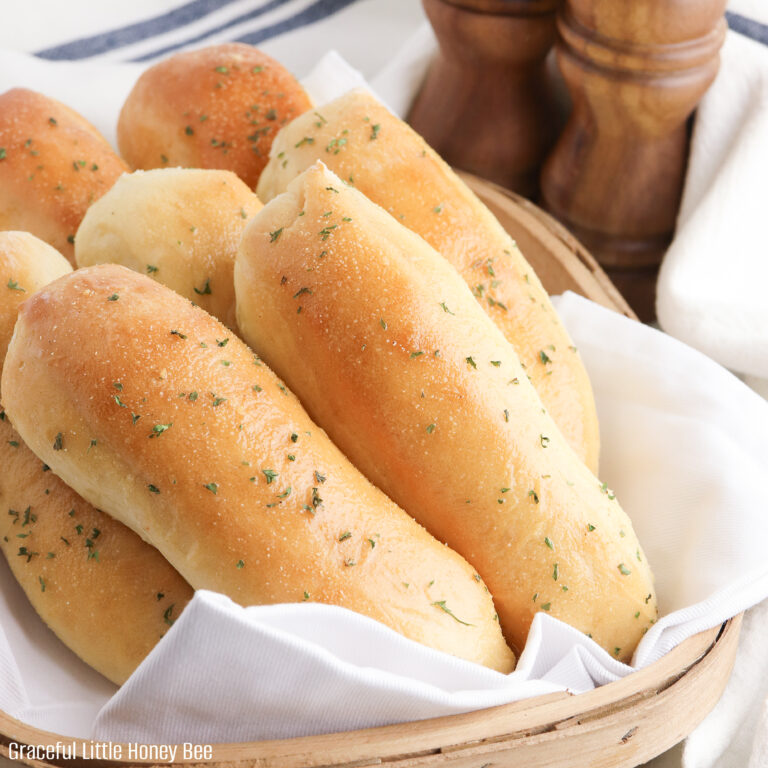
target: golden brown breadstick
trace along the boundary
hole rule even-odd
[[[246,221],[262,207],[256,195],[233,173],[228,171],[171,168],[123,175],[107,193],[89,209],[76,235],[75,253],[77,264],[81,267],[104,263],[117,263],[148,275],[199,305],[235,331],[235,307],[233,277],[234,259]]]
[[[11,338],[16,320],[19,305],[39,288],[57,278],[72,271],[69,262],[55,249],[28,232],[5,231],[0,233],[0,368],[5,357],[7,346]]]
[[[63,642],[83,660],[117,685],[123,683],[179,616],[194,591],[159,553],[124,525],[87,503],[49,470],[47,466],[30,451],[0,411],[0,546],[14,575],[40,616]]]
[[[216,590],[245,605],[310,600],[339,605],[372,617],[425,645],[507,672],[514,658],[504,642],[489,594],[474,570],[459,555],[438,542],[363,477],[310,419],[286,387],[247,347],[204,311],[154,281],[117,265],[100,265],[75,272],[44,288],[23,304],[1,378],[4,402],[12,421],[36,454],[89,501],[126,524],[159,549],[194,587]]]
[[[320,159],[345,182],[353,185],[439,251],[461,274],[481,305],[515,348],[541,398],[571,446],[594,473],[598,470],[599,432],[591,386],[579,356],[534,271],[497,220],[425,141],[365,91],[354,91],[296,119],[280,132],[272,147],[271,157],[258,184],[258,196],[265,203],[285,189],[292,178]]]
[[[365,475],[436,536],[465,556],[490,588],[506,637],[515,650],[522,650],[534,613],[544,610],[589,634],[613,655],[626,661],[656,614],[652,576],[629,521],[610,490],[596,479],[570,448],[543,406],[510,344],[479,306],[457,272],[427,243],[318,163],[292,182],[285,193],[266,205],[247,226],[235,270],[239,326],[244,336],[297,393],[313,417]]]
[[[156,550],[141,540],[135,533],[84,501],[28,449],[0,407],[0,546],[11,570],[40,616],[70,649],[113,682],[121,685],[177,618],[192,595],[192,589]],[[28,233],[0,232],[0,364],[3,360],[21,302],[55,278],[72,271],[63,255]]]
[[[235,172],[249,187],[254,188],[267,159],[272,141],[281,127],[312,105],[297,80],[279,63],[252,46],[240,43],[225,43],[173,55],[147,69],[138,80],[122,108],[117,127],[119,147],[122,155],[133,168],[148,169],[173,166],[226,169]]]
[[[22,230],[31,232],[60,251],[74,265],[74,236],[88,206],[110,188],[117,177],[128,168],[93,126],[78,114],[61,103],[36,92],[24,89],[12,89],[0,95],[0,230]]]

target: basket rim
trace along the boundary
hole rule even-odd
[[[561,257],[567,256],[569,263],[561,263],[578,285],[578,290],[593,300],[633,320],[640,319],[591,253],[567,228],[549,213],[528,199],[500,185],[467,172],[456,169],[457,174],[488,207],[512,204],[524,220],[526,229],[538,240],[546,243],[550,249],[557,249]]]

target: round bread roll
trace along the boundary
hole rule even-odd
[[[506,673],[515,659],[503,640],[490,596],[476,572],[459,555],[437,541],[362,476],[309,418],[286,387],[245,345],[208,314],[160,284],[117,265],[102,265],[73,272],[37,293],[22,305],[2,376],[4,404],[14,424],[38,456],[91,503],[125,523],[160,550],[193,587],[218,591],[245,605],[311,600],[339,605],[374,618],[418,642]]]
[[[310,100],[294,77],[280,64],[254,47],[239,43],[226,43],[173,55],[146,70],[134,86],[121,111],[117,128],[119,149],[126,161],[134,168],[148,169],[170,166],[226,169],[234,172],[253,189],[269,156],[269,149],[277,132],[283,125],[311,107]]]
[[[571,446],[593,472],[598,472],[599,430],[591,385],[580,357],[541,283],[511,237],[451,168],[409,127],[366,91],[352,91],[311,113],[300,116],[280,132],[273,145],[270,160],[259,181],[258,194],[264,203],[285,190],[290,180],[320,159],[338,176],[355,187],[428,242],[458,270],[481,305],[516,350],[539,395]]]
[[[233,274],[235,256],[245,224],[261,207],[258,198],[233,172],[174,168],[124,174],[112,189],[89,209],[76,235],[75,254],[78,266],[83,267],[107,262],[120,264],[152,277],[202,307],[236,332]]]
[[[630,522],[613,495],[575,455],[544,408],[514,350],[478,303],[458,273],[428,244],[319,163],[291,182],[286,193],[268,203],[246,228],[235,270],[239,325],[244,337],[299,396],[314,419],[365,475],[438,538],[467,558],[490,588],[506,638],[516,652],[522,651],[534,613],[543,610],[588,634],[613,655],[625,662],[656,617],[653,578]]]
[[[74,235],[89,205],[107,191],[127,167],[96,129],[77,113],[59,102],[31,90],[13,89],[0,95],[0,230],[24,230],[32,233],[58,250],[74,265]]]
[[[83,500],[29,450],[0,407],[0,546],[12,572],[37,612],[60,639],[83,660],[117,685],[123,683],[177,618],[192,595],[192,589],[157,551],[133,532]],[[4,358],[21,302],[49,282],[72,271],[63,255],[28,233],[0,232],[0,365]]]

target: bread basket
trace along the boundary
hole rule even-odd
[[[637,766],[669,748],[688,734],[714,706],[727,682],[736,655],[741,616],[688,639],[657,662],[618,681],[578,696],[562,692],[475,712],[363,730],[282,740],[212,745],[210,758],[190,757],[176,762],[191,765],[285,768],[348,768],[371,765],[411,768],[443,765],[458,768],[500,768],[513,765],[563,767],[594,765],[622,767]],[[561,226],[530,203],[490,183],[466,176],[468,183],[514,237],[551,294],[570,289],[630,317],[635,316],[590,255]],[[75,745],[76,754],[82,755],[85,742],[36,729],[0,712],[0,755],[8,758],[10,743],[48,745],[61,741]],[[77,759],[73,761],[58,759],[47,763],[24,759],[27,765],[79,764],[97,766],[153,765],[153,759]],[[121,754],[130,754],[126,745]]]

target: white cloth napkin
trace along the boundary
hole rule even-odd
[[[691,148],[690,165],[675,238],[664,259],[657,287],[657,310],[661,327],[739,373],[768,379],[768,240],[765,233],[765,221],[768,210],[768,47],[730,31],[723,48],[720,73],[699,107]]]
[[[472,710],[554,690],[584,691],[632,672],[581,634],[545,614],[538,615],[516,672],[507,677],[415,644],[373,621],[340,608],[308,604],[241,608],[213,593],[199,592],[166,636],[114,697],[79,668],[84,666],[63,652],[57,660],[65,670],[43,690],[27,638],[35,618],[29,610],[20,629],[13,614],[2,616],[7,648],[0,656],[1,706],[15,716],[54,730],[66,719],[69,734],[124,741],[239,741],[313,734]],[[602,429],[605,480],[614,488],[633,521],[656,574],[662,617],[642,641],[634,658],[634,666],[649,664],[687,636],[717,624],[768,596],[768,562],[764,554],[768,489],[764,481],[768,464],[768,404],[723,368],[678,341],[568,293],[556,305],[583,356],[593,382]],[[62,713],[68,709],[80,715],[77,723]]]

